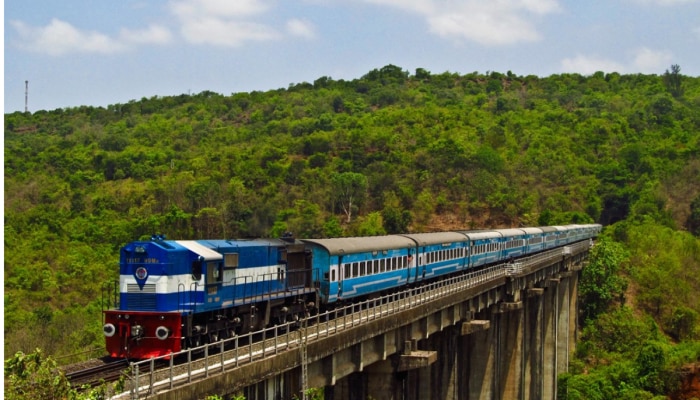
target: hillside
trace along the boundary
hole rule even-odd
[[[103,286],[118,278],[118,248],[129,241],[159,233],[172,239],[277,236],[290,231],[301,237],[361,235],[468,228],[524,226],[595,221],[618,227],[612,236],[624,242],[629,227],[642,223],[674,231],[700,228],[700,78],[679,75],[563,74],[543,78],[509,73],[435,74],[420,68],[412,74],[390,64],[349,82],[323,76],[312,83],[293,84],[286,89],[225,95],[211,92],[171,97],[153,97],[105,107],[84,107],[5,115],[5,354],[41,347],[49,354],[64,355],[101,345],[100,313]]]

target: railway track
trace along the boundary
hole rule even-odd
[[[77,366],[78,369],[73,369],[65,371],[66,377],[74,388],[79,388],[84,386],[95,387],[103,383],[116,381],[129,366],[128,360],[115,360],[108,358],[95,360],[89,364]]]

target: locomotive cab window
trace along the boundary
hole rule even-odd
[[[221,272],[221,263],[217,262],[207,262],[207,284],[212,284],[217,283],[222,281],[223,275]]]
[[[198,260],[192,262],[192,278],[197,281],[201,280],[202,274],[202,262]]]

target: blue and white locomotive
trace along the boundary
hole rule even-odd
[[[584,240],[590,240],[602,230],[600,224],[528,228],[425,233],[363,237],[320,239],[199,240],[171,241],[160,237],[129,243],[120,250],[119,306],[104,312],[104,329],[107,350],[112,357],[145,358],[159,356],[303,317],[311,311],[330,309],[339,304],[378,295],[410,285]]]
[[[162,355],[226,338],[241,332],[256,330],[273,323],[283,323],[289,318],[298,318],[308,306],[307,302],[315,298],[311,265],[303,244],[293,240],[209,240],[169,241],[156,237],[149,241],[131,242],[120,250],[119,307],[104,312],[105,323],[103,327],[108,351],[112,357],[147,358]]]

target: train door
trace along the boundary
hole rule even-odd
[[[207,303],[217,303],[221,301],[221,296],[220,292],[223,281],[223,265],[220,260],[206,262],[206,291]]]
[[[425,247],[419,250],[418,261],[417,259],[418,265],[416,269],[417,280],[421,280],[425,279],[428,260],[428,255]]]
[[[337,266],[331,266],[331,274],[333,274],[335,268],[337,268],[337,274],[334,276],[337,280],[337,296],[339,299],[342,295],[343,282],[345,275],[345,268],[350,268],[349,265],[344,264],[344,259],[343,255],[338,257],[338,262]],[[333,288],[332,284],[330,288]],[[330,281],[333,282],[333,280]],[[333,293],[333,291],[330,292]]]
[[[421,273],[421,267],[424,262],[424,256],[417,247],[416,249],[408,249],[408,265],[409,277],[408,282],[411,283],[416,282],[420,279]],[[415,251],[415,256],[413,255]]]
[[[329,276],[326,280],[330,282],[331,284],[339,281],[340,274],[342,261],[342,257],[339,257],[337,266],[336,264],[331,264],[329,268]]]
[[[460,252],[461,260],[460,265],[461,263],[461,268],[469,268],[469,262],[468,264],[469,258],[469,243],[468,241],[464,243],[464,247],[460,248]]]
[[[279,264],[286,265],[286,272],[288,289],[292,288],[311,287],[312,283],[311,257],[310,253],[306,252],[304,245],[299,243],[300,244],[291,244],[280,250],[280,259],[284,260]]]

